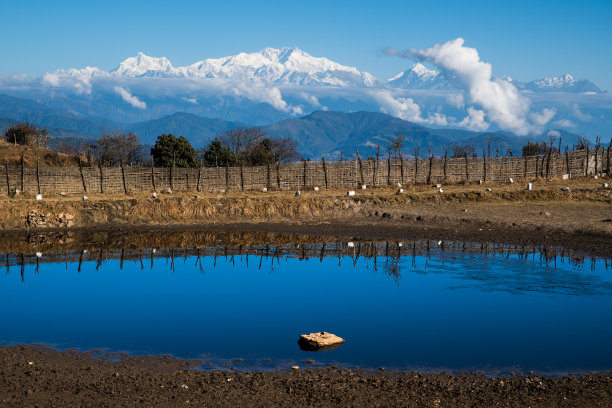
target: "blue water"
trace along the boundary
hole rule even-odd
[[[168,354],[188,358],[202,358],[217,367],[237,357],[245,361],[230,363],[245,369],[282,368],[311,359],[318,365],[337,364],[345,367],[448,370],[480,370],[496,373],[514,369],[553,373],[612,370],[612,273],[608,261],[598,259],[578,263],[558,257],[545,263],[540,256],[496,255],[452,251],[430,250],[427,256],[403,257],[398,259],[351,257],[302,260],[250,257],[247,267],[246,257],[187,257],[173,260],[155,258],[154,264],[126,261],[110,260],[99,265],[94,261],[83,262],[79,273],[77,263],[40,264],[25,265],[23,279],[17,266],[0,275],[0,342],[5,344],[22,343],[46,343],[60,348],[99,349],[140,354]],[[316,353],[301,351],[296,343],[300,334],[325,330],[346,338],[346,343],[334,350]]]

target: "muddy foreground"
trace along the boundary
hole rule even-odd
[[[190,369],[198,361],[185,361],[162,357],[125,357],[119,361],[110,361],[71,351],[60,352],[34,346],[0,347],[0,407],[154,407],[195,406],[227,407],[248,406],[262,407],[277,406],[317,406],[326,407],[349,406],[462,407],[484,406],[489,407],[610,407],[612,403],[612,373],[554,378],[523,376],[489,378],[473,373],[460,375],[384,372],[364,372],[332,368],[288,370],[284,372],[256,373],[237,373],[229,371],[201,371]]]

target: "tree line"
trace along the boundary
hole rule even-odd
[[[302,159],[295,141],[289,138],[271,138],[262,128],[247,127],[228,130],[219,134],[204,148],[196,150],[184,136],[175,137],[172,133],[159,135],[150,153],[154,165],[160,167],[183,167],[248,166],[252,166],[274,164]],[[61,143],[55,148],[63,153],[79,157],[83,165],[117,166],[123,164],[145,164],[147,153],[143,148],[137,135],[131,132],[112,131],[104,133],[93,143],[82,143],[77,147]],[[5,141],[18,145],[49,148],[50,136],[48,130],[39,128],[29,123],[20,123],[12,126],[3,133]]]

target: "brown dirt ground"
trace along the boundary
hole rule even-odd
[[[202,371],[190,369],[198,361],[184,361],[162,356],[154,357],[125,357],[119,361],[111,361],[88,354],[71,351],[60,352],[35,346],[0,347],[0,406],[5,407],[209,407],[319,406],[324,407],[353,406],[381,407],[386,406],[420,407],[608,407],[612,405],[612,373],[552,378],[533,376],[518,376],[489,378],[476,373],[450,375],[446,373],[428,374],[409,372],[366,372],[332,368],[240,373],[229,371]]]

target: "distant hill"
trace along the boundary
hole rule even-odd
[[[158,136],[163,133],[171,133],[177,136],[185,136],[191,143],[194,147],[202,147],[219,134],[227,130],[247,126],[237,122],[224,121],[223,119],[202,117],[187,113],[175,113],[175,114],[163,117],[159,119],[137,123],[127,127],[125,130],[130,131],[139,136],[141,143],[148,144],[154,144]]]

